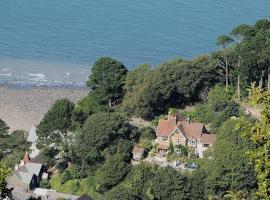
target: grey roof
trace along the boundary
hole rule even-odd
[[[22,182],[26,184],[30,184],[32,179],[34,175],[33,173],[20,171],[16,171],[15,174]]]
[[[42,164],[38,163],[31,163],[29,162],[27,163],[23,166],[18,169],[19,172],[24,172],[34,174],[38,176],[42,168]]]

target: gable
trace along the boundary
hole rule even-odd
[[[179,138],[183,138],[186,139],[186,138],[182,131],[178,128],[176,128],[170,136],[171,137],[175,138],[175,137],[179,136]]]
[[[159,120],[159,121],[156,134],[157,134],[157,137],[164,137],[162,136],[168,137],[174,132],[177,127],[174,120]]]

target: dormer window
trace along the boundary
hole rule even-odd
[[[168,137],[167,136],[163,136],[162,139],[162,141],[167,141],[168,139]]]
[[[196,147],[196,141],[192,138],[191,138],[188,143],[189,143],[189,146]]]

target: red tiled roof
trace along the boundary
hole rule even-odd
[[[216,135],[212,134],[203,134],[201,138],[200,139],[200,143],[205,144],[213,144],[216,138]]]
[[[177,127],[175,123],[175,120],[159,120],[159,123],[157,129],[157,134],[158,138],[160,136],[167,136],[167,137],[171,135],[172,133]]]
[[[179,121],[177,125],[181,131],[185,134],[186,138],[188,139],[192,138],[197,139],[200,137],[201,137],[204,127],[205,126],[201,123],[195,122],[189,122],[191,123],[184,121],[186,122],[180,121]]]
[[[132,153],[142,153],[140,154],[144,153],[144,148],[142,148],[137,146],[136,145],[133,149]]]

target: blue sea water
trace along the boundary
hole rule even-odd
[[[264,0],[165,0],[53,0],[0,0],[0,82],[17,83],[27,82],[42,84],[52,83],[56,84],[60,83],[83,84],[90,71],[91,64],[100,56],[109,56],[119,59],[130,69],[141,63],[150,63],[153,67],[164,61],[179,56],[188,58],[217,49],[215,41],[219,35],[229,33],[234,26],[243,23],[251,24],[262,18],[270,18],[270,0]]]

